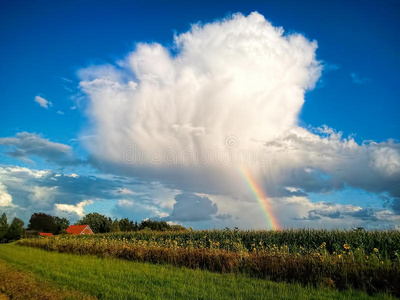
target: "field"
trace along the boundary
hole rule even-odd
[[[52,238],[37,238],[20,240],[17,244],[49,250],[73,254],[94,255],[106,258],[114,258],[146,263],[165,264],[222,273],[242,274],[248,277],[271,280],[277,282],[299,283],[304,286],[325,287],[340,290],[355,289],[365,291],[369,293],[388,292],[396,296],[400,296],[400,259],[399,255],[400,235],[399,231],[367,231],[361,229],[349,231],[303,230],[269,231],[240,231],[236,230],[164,232],[146,231],[79,236],[59,236]]]
[[[41,294],[41,299],[90,299],[88,295],[102,299],[270,299],[394,299],[389,295],[380,293],[369,296],[364,292],[349,290],[340,292],[334,289],[324,288],[304,287],[298,284],[276,283],[262,279],[256,279],[240,274],[219,274],[206,271],[175,267],[168,265],[153,264],[83,255],[66,254],[19,246],[14,243],[0,245],[0,286],[2,292],[11,295],[13,299],[37,299],[38,291],[51,290],[47,294]],[[16,278],[15,273],[20,277],[29,277],[28,283],[18,287],[8,285],[5,279],[11,276],[11,281]],[[3,260],[8,268],[3,267]],[[52,290],[49,285],[56,286]]]

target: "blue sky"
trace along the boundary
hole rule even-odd
[[[310,164],[298,165],[299,160],[307,161],[303,156],[293,160],[291,175],[277,179],[287,166],[273,176],[277,183],[271,188],[272,178],[259,175],[259,182],[270,195],[278,186],[295,188],[303,194],[303,206],[292,216],[280,216],[285,226],[319,226],[336,227],[341,225],[322,213],[323,222],[295,222],[307,215],[307,208],[342,212],[343,218],[347,218],[356,207],[376,209],[373,216],[392,228],[398,214],[399,154],[400,124],[400,97],[397,81],[400,64],[400,43],[397,37],[400,27],[397,13],[400,7],[399,1],[303,1],[203,1],[199,2],[167,1],[7,1],[0,3],[0,68],[1,74],[0,125],[0,160],[3,170],[0,191],[12,197],[12,204],[4,199],[3,210],[26,219],[32,211],[43,210],[50,213],[65,213],[73,220],[83,216],[75,213],[79,201],[89,201],[85,211],[101,211],[113,217],[128,217],[135,219],[153,217],[189,224],[190,212],[179,220],[176,211],[201,209],[194,204],[201,202],[207,216],[201,220],[193,214],[194,227],[222,227],[226,225],[259,228],[264,226],[260,216],[255,224],[250,221],[254,216],[239,216],[243,202],[229,198],[251,197],[244,192],[224,189],[207,184],[195,186],[199,175],[179,168],[162,171],[151,166],[124,166],[99,151],[118,139],[105,140],[100,130],[109,123],[127,119],[127,129],[135,125],[127,116],[115,115],[110,119],[96,112],[107,108],[94,105],[101,90],[94,92],[83,87],[82,83],[98,78],[111,78],[114,73],[126,74],[127,68],[120,64],[138,49],[137,43],[159,43],[173,58],[182,55],[172,39],[190,30],[193,23],[212,24],[226,17],[227,24],[233,13],[240,13],[245,17],[256,11],[275,27],[282,27],[287,35],[301,34],[310,42],[315,40],[318,44],[315,54],[321,70],[313,88],[305,89],[304,104],[295,108],[296,124],[314,134],[306,139],[325,138],[330,142],[341,141],[327,150],[318,146],[319,157],[336,148],[335,155],[343,155],[348,149],[344,140],[351,136],[360,148],[349,156],[359,157],[365,155],[365,163],[375,166],[372,170],[361,170],[364,161],[351,160],[360,171],[374,173],[356,181],[351,170],[345,170],[342,164],[318,162],[308,157]],[[298,178],[307,168],[318,171],[317,180],[330,188],[311,188]],[[70,180],[77,179],[66,174],[77,174],[87,188],[74,201]],[[21,191],[14,185],[21,174],[14,172],[18,166],[26,168],[24,178],[31,188]],[[278,194],[275,201],[277,215],[291,201]],[[99,196],[93,181],[105,181],[109,189]],[[46,109],[34,100],[38,96],[51,103]],[[193,124],[202,118],[193,116],[188,124],[198,129],[205,124]],[[95,70],[95,66],[113,66],[111,73]],[[359,225],[359,220],[352,216],[345,226]],[[41,170],[49,173],[39,182],[36,174]],[[324,125],[333,130],[329,133],[314,130]],[[274,141],[264,138],[276,147],[289,138]],[[124,140],[137,143],[136,136],[127,135]],[[215,213],[210,203],[218,204],[219,212]],[[166,121],[157,127],[177,125]],[[162,172],[168,172],[174,180],[166,178]],[[221,173],[213,172],[217,179],[225,176]],[[40,202],[40,195],[47,199],[46,205]],[[132,76],[140,86],[139,74]],[[62,183],[55,180],[65,177],[69,179]],[[55,205],[71,205],[64,210]],[[328,204],[311,208],[321,201]],[[223,134],[240,134],[229,130]],[[152,62],[162,64],[155,56]],[[380,183],[370,185],[369,179]],[[156,149],[162,144],[154,141]],[[194,200],[194,195],[205,194]],[[254,205],[254,214],[259,215]]]

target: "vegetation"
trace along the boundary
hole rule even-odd
[[[105,233],[122,231],[126,232],[130,231],[132,232],[145,229],[152,230],[163,231],[180,230],[185,229],[182,225],[170,225],[164,221],[149,220],[149,219],[144,220],[139,224],[136,222],[131,221],[127,218],[119,220],[119,222],[116,218],[113,222],[110,218],[105,216],[98,213],[91,213],[86,215],[83,219],[77,222],[78,225],[87,225],[91,228],[94,233]]]
[[[21,270],[27,270],[66,289],[75,289],[102,299],[256,299],[392,299],[388,295],[376,294],[371,297],[364,293],[351,290],[340,292],[327,288],[302,287],[296,284],[275,283],[262,279],[250,278],[240,274],[218,274],[205,271],[174,267],[167,265],[158,265],[111,259],[104,259],[92,256],[65,254],[18,246],[14,244],[0,245],[0,259]]]
[[[27,229],[28,231],[43,232],[57,234],[59,231],[54,217],[50,215],[43,213],[33,213],[30,219]]]
[[[50,300],[67,299],[96,299],[96,297],[90,296],[80,292],[60,288],[48,280],[39,279],[32,274],[19,271],[14,268],[7,265],[4,261],[0,260],[0,298],[2,300],[1,294],[5,295],[11,299],[21,299],[25,300],[30,299],[46,299]]]
[[[399,242],[399,233],[395,231],[382,232],[344,231],[293,230],[276,232],[258,231],[226,231],[211,231],[155,232],[143,231],[131,234],[113,234],[55,238],[29,239],[22,240],[17,244],[49,250],[77,254],[91,254],[103,257],[110,257],[143,262],[166,263],[174,265],[225,273],[242,273],[256,277],[279,281],[296,282],[306,285],[311,284],[315,286],[325,285],[340,289],[352,288],[365,290],[369,292],[388,291],[399,296],[400,277]],[[331,238],[312,248],[319,234]],[[359,244],[364,241],[372,242],[374,247],[370,252]],[[344,242],[338,250],[335,244],[340,241],[340,236],[355,243]],[[279,240],[285,244],[268,244]],[[370,238],[364,240],[364,233]],[[252,243],[247,246],[248,239]]]
[[[0,243],[4,243],[20,239],[22,237],[37,237],[39,232],[43,232],[55,234],[65,233],[65,230],[69,227],[70,223],[66,218],[62,218],[43,213],[33,213],[28,224],[27,230],[24,229],[24,224],[22,220],[15,217],[10,227],[8,224],[6,213],[2,213],[0,220]],[[89,225],[94,233],[125,232],[132,232],[142,230],[173,231],[179,231],[186,230],[186,228],[180,225],[170,225],[164,221],[158,221],[146,219],[139,224],[126,218],[112,221],[111,218],[105,216],[98,213],[90,213],[76,223],[78,225]]]
[[[8,226],[7,231],[3,238],[2,238],[1,242],[7,242],[17,240],[21,238],[23,236],[24,232],[24,222],[18,218],[14,218],[10,226]]]
[[[89,214],[88,214],[81,220],[76,223],[78,225],[89,225],[89,226],[94,233],[102,233],[111,232],[112,222],[111,218],[107,218],[107,217],[98,213],[91,213]]]
[[[68,219],[64,218],[60,218],[57,216],[55,216],[54,218],[55,224],[56,222],[58,232],[56,233],[59,233],[66,230],[70,225],[70,223]]]
[[[5,237],[8,231],[8,224],[7,217],[5,213],[3,213],[0,219],[0,242],[3,242],[3,239],[5,239]]]
[[[161,245],[165,245],[175,240],[180,247],[208,248],[212,247],[232,251],[251,251],[255,248],[260,249],[279,247],[277,248],[285,247],[286,251],[293,254],[300,253],[311,253],[325,243],[324,250],[330,254],[338,254],[342,253],[344,244],[350,245],[350,250],[362,249],[366,254],[375,253],[374,249],[379,249],[379,256],[382,260],[387,259],[399,262],[400,256],[400,231],[393,230],[383,231],[368,231],[360,229],[356,230],[319,230],[305,229],[274,231],[260,231],[253,230],[249,231],[229,230],[210,230],[192,231],[184,229],[182,230],[157,232],[144,230],[133,232],[108,233],[101,235],[76,237],[82,239],[97,239],[101,240],[104,237],[110,240],[120,240],[124,239],[131,241],[132,239],[150,242],[156,242]],[[147,221],[143,221],[140,226],[142,228],[148,225]]]

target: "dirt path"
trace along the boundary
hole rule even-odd
[[[9,298],[6,294],[0,293],[0,300],[8,300]]]

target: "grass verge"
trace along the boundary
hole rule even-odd
[[[65,254],[9,244],[0,245],[0,258],[20,270],[29,271],[64,288],[78,290],[102,299],[240,299],[395,299],[389,295],[377,294],[370,297],[365,293],[352,290],[341,292],[332,289],[322,288],[303,287],[297,284],[275,283],[260,279],[250,278],[240,274],[218,274],[205,271],[174,267],[167,265],[159,265],[112,259],[100,258],[93,256]]]
[[[84,293],[60,288],[60,287],[45,280],[40,280],[32,274],[19,271],[12,267],[8,264],[1,260],[0,261],[0,299],[44,299],[52,300],[71,299],[84,299],[88,300],[93,299],[97,299],[93,296],[85,295]]]

